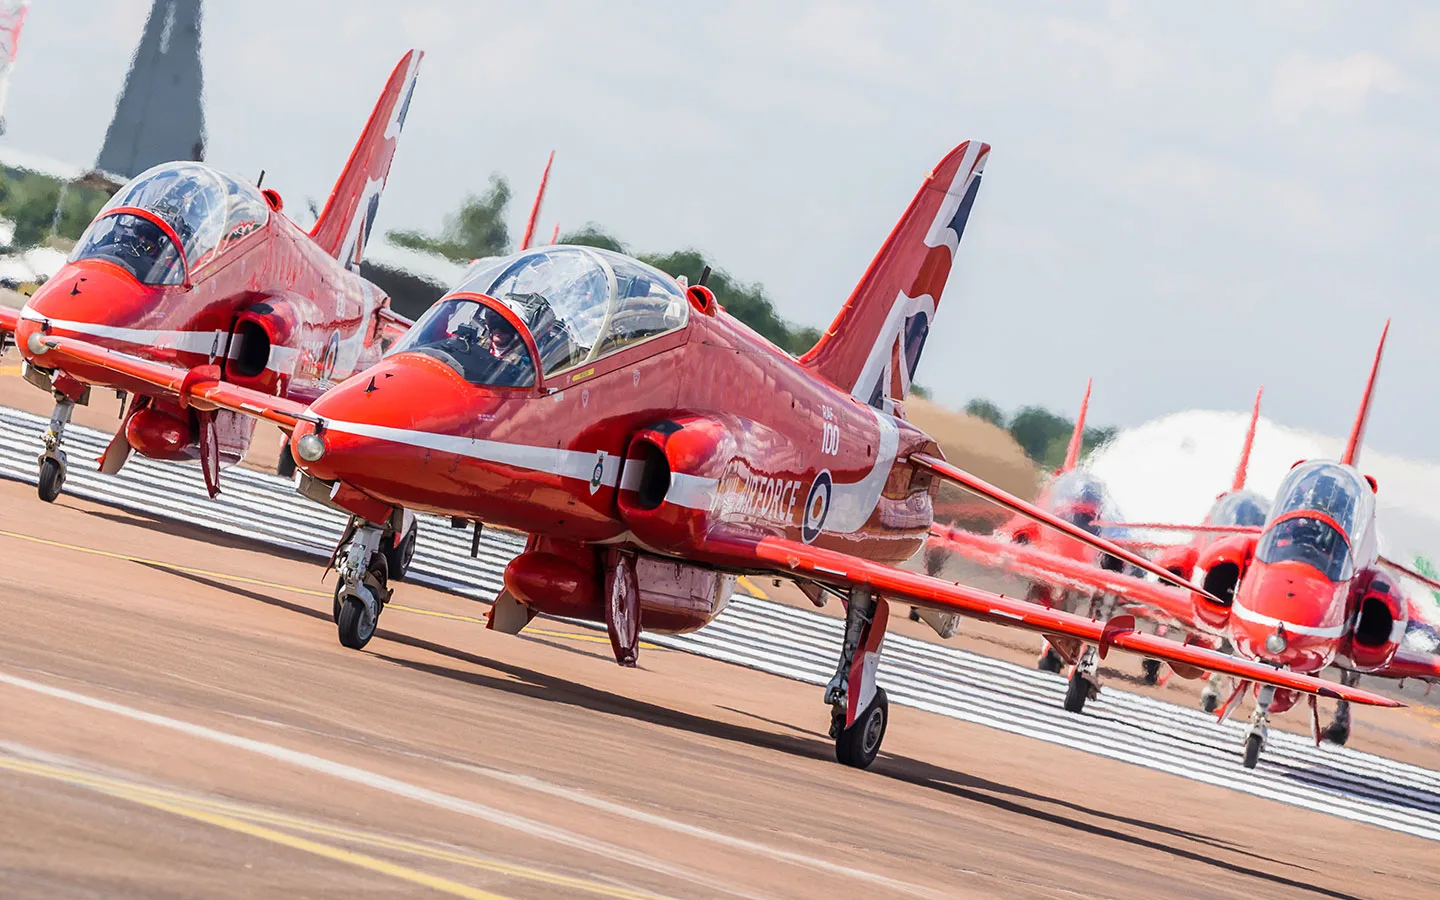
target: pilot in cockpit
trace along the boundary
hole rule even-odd
[[[520,336],[515,327],[498,310],[483,306],[482,317],[486,333],[488,352],[497,359],[504,359],[524,350]],[[466,323],[472,330],[475,326],[472,321]]]

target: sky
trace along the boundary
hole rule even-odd
[[[1132,426],[1181,409],[1245,409],[1263,382],[1268,419],[1331,436],[1349,430],[1384,319],[1395,318],[1369,431],[1370,446],[1410,458],[1440,459],[1439,373],[1440,5],[1263,0],[1193,4],[1102,2],[541,2],[311,0],[210,2],[205,11],[203,44],[209,161],[279,189],[294,209],[326,196],[394,62],[412,45],[428,52],[376,227],[429,229],[497,172],[514,185],[512,234],[518,233],[547,153],[558,151],[540,230],[598,222],[641,252],[694,246],[731,275],[763,284],[784,317],[810,326],[828,324],[930,168],[954,145],[973,137],[994,146],[984,181],[917,377],[948,405],[986,396],[1008,410],[1035,403],[1072,415],[1093,375],[1092,422]],[[6,109],[6,145],[64,160],[93,163],[149,6],[148,0],[33,0]]]

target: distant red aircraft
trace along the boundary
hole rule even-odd
[[[1375,523],[1375,481],[1356,468],[1385,341],[1383,333],[1357,418],[1340,461],[1299,461],[1282,483],[1268,515],[1261,512],[1263,500],[1243,487],[1258,414],[1259,396],[1232,490],[1220,496],[1202,526],[1098,521],[1097,529],[1169,530],[1196,534],[1191,545],[1164,550],[1154,561],[1191,579],[1219,602],[1130,579],[1123,584],[1096,569],[1068,571],[1075,581],[1093,592],[1110,591],[1123,595],[1126,608],[1187,633],[1186,642],[1217,648],[1228,644],[1242,657],[1286,671],[1318,673],[1332,663],[1342,670],[1342,685],[1356,686],[1362,673],[1380,677],[1440,680],[1440,656],[1414,653],[1401,647],[1408,620],[1407,601],[1394,576],[1398,572],[1435,587],[1435,580],[1379,555]],[[1268,738],[1268,715],[1286,711],[1300,699],[1297,692],[1240,679],[1220,709],[1222,719],[1242,696],[1254,688],[1258,701],[1245,737],[1244,765],[1253,768]],[[1310,701],[1313,736],[1344,744],[1350,732],[1350,710],[1342,697],[1334,721],[1322,731],[1313,694]],[[1014,567],[1026,572],[1040,571],[1054,561],[1021,552]],[[1212,678],[1204,704],[1212,710],[1218,701],[1218,681]],[[975,542],[959,534],[956,546],[967,547]],[[1199,675],[1196,669],[1175,668],[1184,675]],[[1067,694],[1067,708],[1076,708]]]
[[[351,527],[338,553],[335,616],[342,644],[361,648],[371,637],[390,590],[381,543],[406,509],[522,529],[530,535],[526,550],[509,563],[488,623],[493,630],[515,633],[540,612],[605,623],[619,664],[635,664],[641,628],[678,633],[702,628],[724,609],[738,573],[792,578],[816,604],[835,594],[846,604],[845,637],[835,673],[826,690],[838,760],[863,768],[877,756],[888,720],[888,699],[874,681],[891,600],[1098,645],[1101,656],[1114,647],[1285,688],[1395,707],[1387,698],[1137,632],[1131,615],[1098,621],[894,568],[921,548],[931,524],[933,498],[942,479],[956,482],[1191,591],[1183,580],[1133,553],[1000,491],[941,460],[936,442],[903,419],[903,404],[980,184],[989,146],[971,141],[956,148],[936,166],[819,344],[797,360],[724,313],[703,281],[691,286],[627,256],[581,246],[542,246],[481,265],[419,320],[384,360],[307,405],[223,380],[214,370],[142,360],[72,337],[38,334],[32,323],[22,325],[21,346],[34,345],[33,365],[112,371],[115,378],[172,395],[188,409],[233,409],[289,427],[303,494],[351,513]]]
[[[410,323],[390,310],[388,296],[357,274],[409,105],[423,53],[410,51],[396,67],[313,229],[307,234],[282,213],[281,196],[193,161],[159,164],[128,183],[107,203],[78,242],[67,264],[18,311],[0,310],[0,329],[16,335],[26,360],[25,379],[54,394],[56,403],[39,461],[39,495],[48,502],[60,495],[66,474],[63,434],[76,404],[87,404],[92,387],[117,389],[134,395],[101,462],[102,472],[117,472],[133,450],[157,460],[198,460],[211,496],[219,492],[219,469],[243,458],[255,427],[252,417],[225,410],[195,408],[140,381],[76,362],[62,368],[43,364],[40,339],[53,336],[84,340],[144,359],[194,370],[194,378],[214,378],[270,396],[308,403],[337,383],[376,362]]]
[[[989,536],[938,524],[934,526],[926,549],[932,575],[952,553],[981,566],[1003,569],[1030,582],[1028,598],[1048,606],[1108,617],[1117,607],[1153,620],[1153,608],[1190,604],[1190,593],[1147,580],[1120,560],[1034,524],[1031,520],[1015,516]],[[1268,503],[1243,487],[1259,409],[1258,396],[1232,490],[1220,495],[1190,546],[1183,547],[1131,541],[1125,534],[1144,525],[1117,525],[1118,515],[1105,485],[1091,473],[1077,469],[1090,395],[1088,383],[1065,460],[1050,483],[1042,489],[1036,503],[1059,517],[1135,551],[1159,551],[1153,562],[1189,580],[1197,554],[1218,536],[1208,525],[1252,524],[1263,521]],[[1037,668],[1058,673],[1067,663],[1070,667],[1065,707],[1076,713],[1101,690],[1097,654],[1073,641],[1045,641]],[[1147,685],[1160,680],[1160,661],[1149,658],[1142,663]],[[1174,619],[1161,615],[1157,630],[1164,634]],[[1221,682],[1216,678],[1207,685],[1208,692]]]

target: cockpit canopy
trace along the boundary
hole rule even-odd
[[[1353,549],[1364,537],[1363,531],[1373,517],[1373,492],[1358,474],[1348,467],[1330,462],[1319,461],[1302,464],[1292,469],[1279,488],[1270,516],[1272,523],[1257,545],[1257,557],[1263,562],[1299,561],[1310,564],[1332,581],[1347,580],[1354,575]]]
[[[619,254],[590,247],[552,246],[475,264],[455,293],[434,305],[390,352],[423,351],[447,361],[471,383],[498,386],[525,386],[535,383],[536,365],[513,323],[518,322],[535,342],[541,372],[546,376],[599,358],[635,343],[685,325],[688,303],[675,279],[649,266]]]
[[[1216,503],[1210,514],[1209,523],[1213,525],[1258,528],[1263,527],[1266,521],[1268,503],[1256,493],[1246,491],[1228,493]]]
[[[246,236],[266,225],[270,208],[257,188],[196,162],[172,162],[155,166],[133,179],[111,198],[82,236],[71,255],[70,261],[92,258],[104,259],[128,269],[144,285],[181,285],[188,273],[196,270]],[[184,249],[183,260],[170,236],[147,216],[110,211],[126,207],[144,210],[171,227]]]
[[[1090,473],[1077,469],[1073,469],[1058,476],[1047,488],[1048,508],[1056,515],[1093,533],[1099,534],[1099,529],[1094,523],[1105,518],[1119,518],[1111,512],[1111,503],[1102,482]]]

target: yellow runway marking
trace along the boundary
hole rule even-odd
[[[333,598],[333,591],[307,589],[269,581],[193,567],[121,553],[66,543],[0,529],[0,537],[8,537],[37,544],[116,560],[148,565],[181,573],[196,575],[247,585],[270,588],[309,596]],[[409,613],[476,624],[486,626],[486,619],[414,607],[391,602],[386,608]],[[584,642],[609,643],[608,635],[574,633],[530,627],[521,633]],[[642,642],[640,646],[645,649],[662,650],[658,645]]]
[[[770,599],[767,594],[755,584],[753,580],[747,576],[742,575],[737,578],[737,582],[743,587],[747,589],[756,598],[764,600]]]
[[[335,860],[345,862],[458,896],[488,900],[508,900],[499,895],[362,854],[287,833],[291,831],[397,852],[510,877],[622,900],[657,900],[658,895],[576,877],[565,876],[525,866],[510,864],[464,852],[367,832],[219,800],[187,795],[179,792],[132,783],[123,780],[26,760],[0,758],[0,770],[32,775],[91,790]]]

